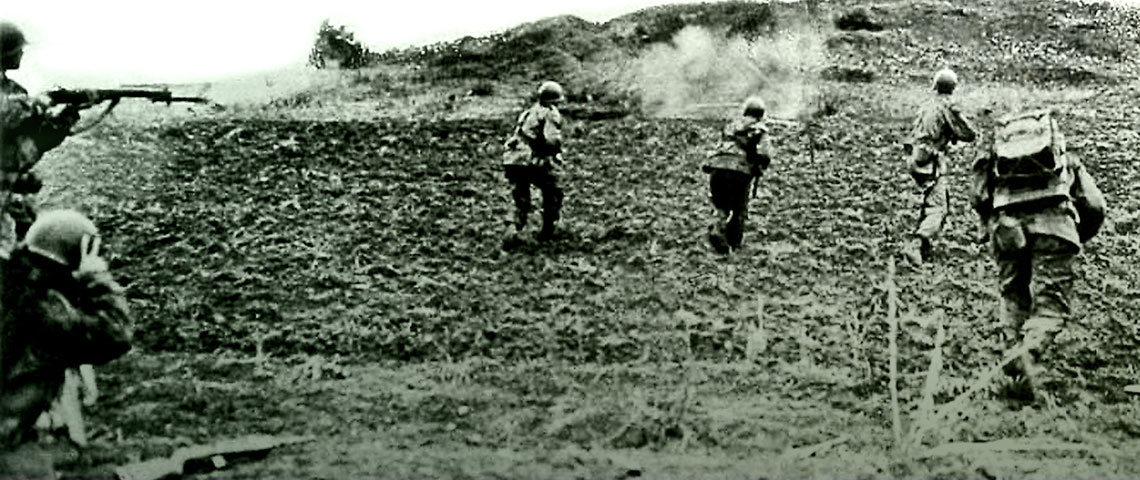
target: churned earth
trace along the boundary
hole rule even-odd
[[[669,478],[1134,477],[1140,410],[1121,387],[1136,380],[1136,226],[1137,82],[1126,50],[1115,58],[1097,38],[1134,39],[1126,13],[1084,4],[888,2],[869,6],[888,27],[877,33],[835,33],[829,51],[838,66],[872,72],[871,77],[834,75],[816,84],[827,104],[802,124],[778,123],[771,127],[777,154],[751,206],[745,249],[729,257],[717,256],[702,241],[710,210],[701,160],[721,120],[640,116],[569,120],[563,232],[551,243],[500,249],[511,207],[497,155],[520,101],[503,93],[443,109],[439,86],[413,85],[418,93],[378,98],[374,84],[358,95],[222,111],[139,108],[65,144],[42,162],[45,204],[86,207],[105,233],[112,267],[130,290],[138,349],[100,370],[102,399],[88,414],[94,444],[73,466],[151,459],[181,446],[252,433],[315,435],[315,443],[279,449],[264,460],[211,474],[220,477],[482,477]],[[1014,404],[977,380],[1008,348],[997,336],[994,268],[985,247],[974,243],[976,217],[965,202],[966,174],[974,146],[958,146],[950,178],[955,197],[937,261],[918,270],[891,261],[913,220],[915,193],[898,151],[910,112],[926,93],[926,76],[948,57],[974,78],[958,92],[969,115],[1027,105],[1057,107],[1072,150],[1079,153],[1109,199],[1109,222],[1082,255],[1076,299],[1079,311],[1054,366],[1062,379],[1050,406]],[[947,25],[1038,28],[1087,40],[1088,50],[1025,52],[1008,33],[980,40],[955,29],[938,56],[922,41],[934,27],[914,21],[911,11]],[[1099,60],[1086,76],[1056,71],[1077,55]],[[976,386],[947,419],[931,413]],[[890,362],[897,360],[897,403],[892,404]],[[889,338],[891,313],[901,323],[895,349]],[[900,410],[900,437],[894,436],[893,404]],[[1008,43],[1011,56],[994,57]]]

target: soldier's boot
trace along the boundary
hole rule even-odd
[[[929,239],[920,236],[916,236],[905,243],[901,252],[901,254],[908,262],[917,267],[922,265],[927,262],[931,261],[933,254],[933,248],[932,243]]]
[[[554,238],[556,229],[557,220],[557,216],[553,215],[544,215],[543,220],[543,225],[537,237],[540,240],[550,240]]]
[[[524,209],[517,209],[513,222],[508,222],[512,226],[506,228],[510,229],[504,236],[501,246],[503,250],[511,250],[518,247],[524,243],[519,234],[524,230],[528,220],[528,212]]]
[[[719,225],[715,224],[708,227],[708,242],[715,252],[719,254],[726,254],[730,252],[730,247],[726,237],[723,232],[723,228]]]
[[[903,246],[901,252],[902,257],[912,265],[917,267],[922,265],[924,261],[923,247],[924,239],[920,237],[916,237],[908,240]]]
[[[707,235],[708,241],[713,250],[719,254],[725,254],[729,253],[730,249],[726,232],[726,226],[731,214],[728,210],[717,209],[717,218],[709,225]]]
[[[744,214],[742,210],[735,210],[730,213],[730,217],[726,223],[724,231],[725,238],[731,250],[735,251],[741,248],[743,239],[744,227]]]

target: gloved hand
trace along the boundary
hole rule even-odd
[[[108,272],[109,268],[108,263],[103,258],[99,256],[99,251],[101,240],[99,236],[84,235],[81,240],[80,245],[81,253],[79,265],[73,274],[77,278],[95,276],[96,274]]]
[[[979,222],[975,238],[975,243],[982,244],[989,243],[990,239],[990,230],[986,221],[984,220]]]
[[[56,117],[60,123],[69,127],[73,127],[80,119],[80,112],[84,107],[77,105],[69,105],[61,110]]]
[[[81,394],[83,405],[88,406],[93,406],[97,401],[99,396],[99,392],[93,368],[91,364],[84,364],[79,367],[80,377],[82,381],[82,387]]]

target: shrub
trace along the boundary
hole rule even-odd
[[[326,18],[321,25],[309,57],[309,64],[319,69],[327,68],[333,63],[341,68],[348,69],[357,69],[368,66],[374,63],[378,56],[355,39],[353,33],[343,26],[332,26]]]
[[[873,19],[867,9],[863,8],[858,8],[847,12],[837,17],[834,22],[835,27],[840,30],[849,31],[863,30],[870,31],[879,31],[883,30],[883,25]]]

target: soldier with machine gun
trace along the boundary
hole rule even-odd
[[[79,212],[63,210],[36,215],[29,200],[43,185],[30,171],[46,153],[60,145],[68,136],[82,132],[107,116],[122,98],[143,98],[166,102],[181,101],[202,102],[206,99],[173,97],[168,91],[140,90],[54,90],[41,97],[29,95],[26,89],[8,77],[7,72],[19,69],[27,41],[21,30],[11,22],[0,21],[0,287],[0,421],[0,476],[43,476],[52,473],[51,462],[29,447],[31,426],[57,396],[74,401],[77,395],[59,395],[79,389],[77,372],[84,370],[88,399],[95,398],[93,376],[80,366],[106,363],[131,349],[126,329],[127,306],[120,287],[110,278],[105,261],[99,257],[99,237],[93,223]],[[81,111],[104,101],[110,101],[101,115],[83,129],[77,129]],[[73,417],[67,421],[72,440],[81,445],[85,443],[80,417],[78,432]],[[77,417],[79,405],[70,405],[67,416]]]

